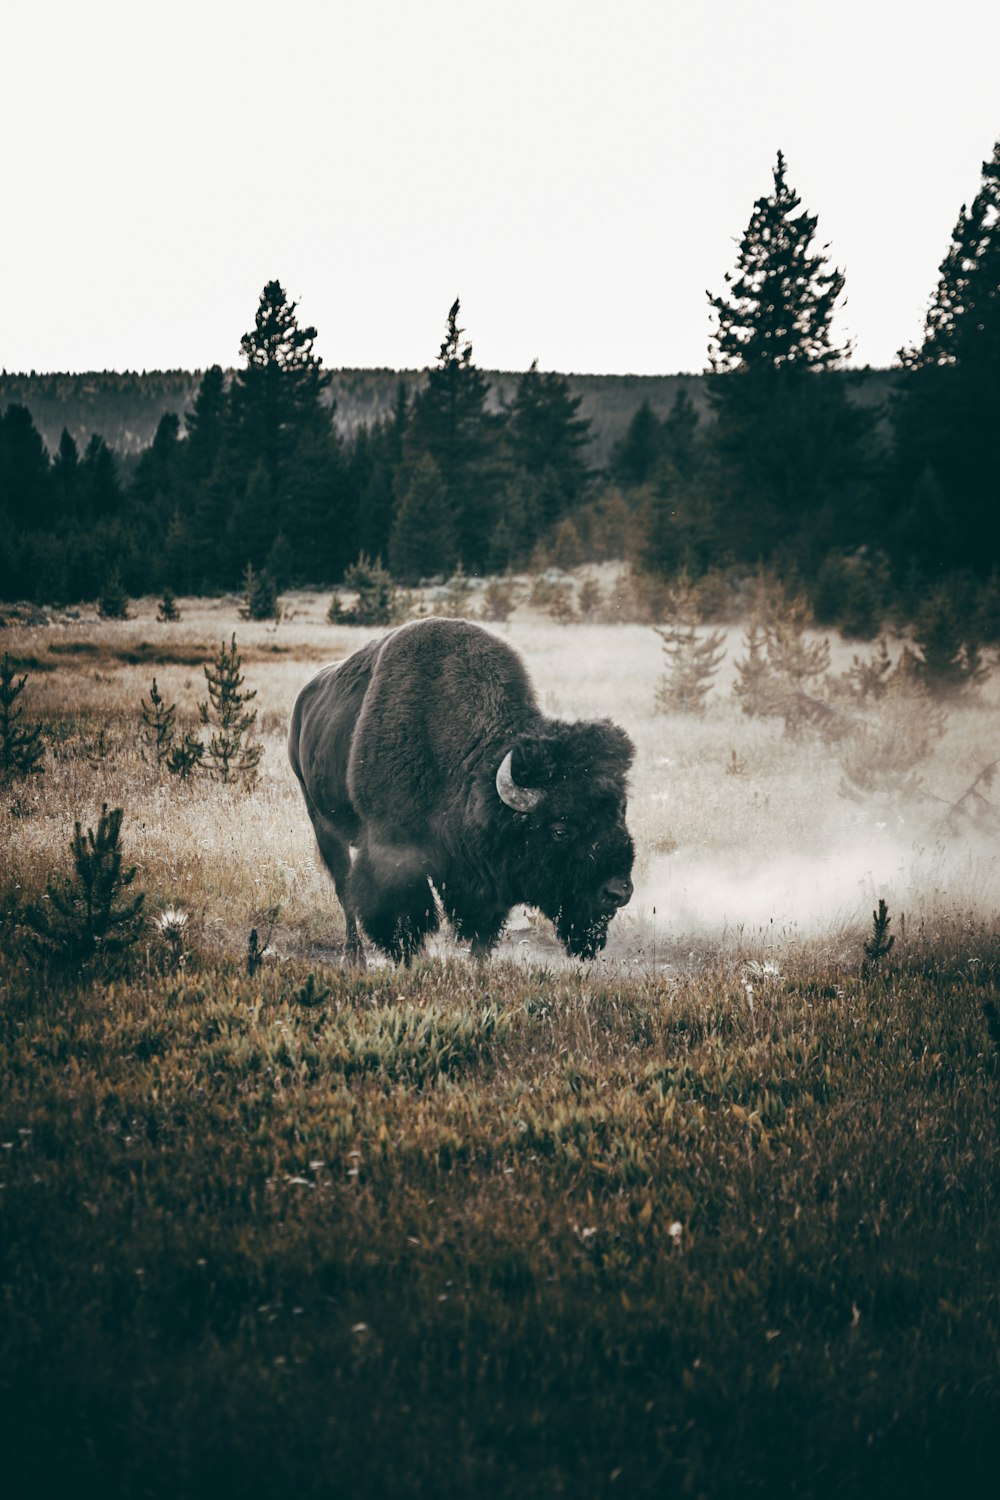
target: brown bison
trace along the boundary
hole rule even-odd
[[[434,890],[456,933],[480,959],[496,944],[512,905],[530,903],[552,920],[568,953],[590,959],[604,946],[611,917],[632,895],[633,844],[625,823],[626,779],[634,749],[626,733],[609,721],[568,723],[543,716],[519,655],[494,635],[466,621],[434,618],[407,624],[319,672],[302,690],[293,709],[288,742],[290,762],[301,784],[320,850],[346,915],[348,958],[364,963],[358,922],[371,940],[395,959],[408,962],[439,922]]]

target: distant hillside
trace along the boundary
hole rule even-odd
[[[78,374],[0,374],[0,412],[13,402],[27,406],[48,448],[54,455],[65,427],[83,450],[92,433],[99,433],[119,455],[134,455],[150,444],[162,414],[173,411],[182,419],[193,402],[202,372],[175,371],[93,372]],[[622,436],[637,408],[645,400],[659,417],[668,413],[680,388],[685,387],[703,418],[709,416],[705,379],[700,375],[572,375],[567,376],[572,391],[581,397],[581,415],[591,419],[593,437],[588,457],[594,466],[604,465],[614,442]],[[336,404],[337,425],[347,434],[390,411],[400,381],[412,392],[422,386],[426,371],[377,369],[342,369],[332,371],[330,397]],[[864,405],[877,404],[887,398],[896,375],[891,371],[865,371],[853,388]],[[511,402],[519,377],[518,372],[488,372],[495,407]]]

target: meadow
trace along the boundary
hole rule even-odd
[[[557,622],[523,604],[498,631],[523,653],[547,713],[617,720],[637,745],[629,819],[637,845],[636,894],[595,963],[568,961],[542,918],[518,910],[494,959],[479,968],[446,935],[410,969],[342,967],[343,922],[284,753],[285,724],[297,691],[313,672],[378,632],[326,623],[327,596],[294,594],[280,624],[241,620],[235,599],[180,601],[180,621],[159,622],[155,599],[133,602],[130,620],[102,620],[86,608],[39,623],[9,619],[0,642],[28,682],[19,704],[44,727],[45,772],[0,789],[0,1467],[5,1494],[395,1496],[797,1495],[966,1494],[994,1487],[1000,1391],[1000,1217],[998,1207],[997,825],[989,775],[968,791],[997,756],[1000,680],[937,712],[918,699],[851,707],[852,732],[835,740],[742,713],[731,692],[742,626],[727,627],[728,655],[701,716],[658,710],[661,640],[645,624]],[[141,937],[122,957],[68,967],[34,941],[27,914],[68,859],[74,821],[95,827],[103,804],[123,808],[122,846],[145,902]],[[206,664],[235,631],[263,754],[254,786],[173,777],[151,760],[139,712],[154,675],[179,724],[195,730]],[[872,912],[887,900],[893,950],[872,959]],[[831,677],[872,649],[832,639]],[[251,930],[268,951],[247,966]]]

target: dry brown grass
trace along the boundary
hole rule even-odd
[[[248,932],[277,908],[275,951],[331,958],[342,937],[342,922],[284,752],[285,728],[295,696],[320,663],[345,656],[378,631],[327,624],[325,595],[292,594],[280,625],[240,620],[237,600],[179,600],[183,618],[173,625],[157,621],[155,599],[135,601],[128,621],[61,618],[47,627],[5,629],[4,645],[29,680],[23,699],[27,713],[44,721],[50,741],[45,772],[6,801],[1,814],[10,833],[0,857],[0,879],[36,893],[67,846],[74,818],[95,818],[102,802],[124,807],[127,855],[139,868],[151,911],[179,904],[191,912],[191,928],[211,949],[242,952]],[[630,964],[683,957],[693,937],[711,943],[801,938],[865,923],[877,893],[916,922],[943,908],[992,914],[997,852],[971,829],[948,841],[937,827],[942,810],[995,754],[999,714],[995,682],[974,703],[951,711],[946,732],[918,770],[922,786],[892,792],[855,802],[841,797],[842,751],[817,739],[788,740],[779,721],[746,718],[731,695],[734,658],[740,653],[740,627],[729,628],[729,654],[702,717],[657,712],[654,690],[663,666],[659,640],[648,625],[558,624],[521,607],[508,624],[489,626],[523,653],[546,712],[568,718],[610,716],[626,728],[638,747],[629,815],[637,845],[636,898],[613,926],[605,963]],[[262,754],[260,781],[250,794],[200,778],[186,786],[144,759],[139,708],[154,675],[166,702],[176,702],[178,727],[194,726],[206,691],[202,665],[235,630],[248,686],[255,689]],[[555,960],[544,924],[517,916],[503,952]],[[843,671],[857,648],[833,640],[833,671]]]

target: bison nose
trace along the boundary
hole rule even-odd
[[[610,879],[603,884],[600,893],[601,901],[608,907],[614,909],[626,905],[632,896],[633,890],[633,884],[628,877]]]

